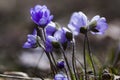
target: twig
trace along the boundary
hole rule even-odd
[[[10,75],[0,74],[0,77],[7,78],[11,78],[18,79],[31,80],[35,80],[35,78],[25,77],[18,76],[14,76]],[[37,78],[37,80],[42,80],[44,79]]]

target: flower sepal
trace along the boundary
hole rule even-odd
[[[52,44],[53,47],[58,49],[59,47],[60,49],[60,45],[59,42],[55,41],[53,41]]]
[[[90,23],[89,26],[89,31],[98,32],[100,32],[96,29],[97,23],[97,21],[94,21]]]
[[[85,27],[81,27],[80,29],[80,33],[86,34],[87,32],[87,28]]]
[[[73,38],[73,34],[70,32],[66,32],[66,37],[70,42]]]
[[[59,24],[56,22],[55,21],[56,29],[57,29],[61,28]]]

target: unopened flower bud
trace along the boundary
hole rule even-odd
[[[64,66],[65,64],[63,59],[59,60],[57,63],[57,67],[61,69],[65,67]]]

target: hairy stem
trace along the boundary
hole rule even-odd
[[[65,61],[70,75],[72,77],[71,69],[70,68],[67,58],[65,54],[65,52],[61,44],[60,45],[61,51],[63,55]],[[70,78],[70,80],[71,80],[71,79]]]
[[[86,45],[85,42],[86,44],[86,35],[85,33],[84,41],[83,52],[84,64],[85,76],[85,80],[87,80],[87,76],[86,63],[86,53],[85,49]]]
[[[45,51],[47,50],[44,49],[45,52],[48,58],[50,63],[51,69],[52,70],[54,75],[55,75],[55,71],[53,63],[49,53]],[[44,28],[42,28],[42,36],[44,45],[45,47],[45,43],[46,37]]]
[[[87,42],[88,50],[91,62],[94,74],[95,77],[96,75],[96,73],[94,64],[91,51],[90,48],[89,40],[87,35],[86,33]]]
[[[57,73],[57,66],[55,58],[52,51],[51,53],[50,51],[51,56],[55,66],[55,70]]]
[[[73,70],[75,77],[76,80],[78,80],[77,77],[78,79],[77,74],[79,73],[76,73],[75,62],[76,64],[75,59],[75,41],[73,37],[72,45],[72,49],[73,47],[72,52],[72,64]]]

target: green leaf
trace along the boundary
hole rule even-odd
[[[74,73],[70,70],[71,77],[70,75],[71,79],[72,80],[76,80],[75,75],[76,74],[72,74]]]
[[[96,69],[100,69],[102,66],[102,65],[99,59],[94,55],[92,55],[93,62]],[[92,69],[92,65],[90,57],[88,51],[86,54],[86,58],[88,65],[89,68]],[[97,71],[98,71],[99,70],[97,70]]]

